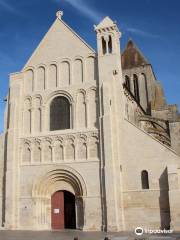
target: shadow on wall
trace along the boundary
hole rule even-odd
[[[165,169],[161,175],[159,179],[160,194],[159,201],[160,211],[161,225],[161,229],[170,229],[170,223],[171,221],[170,216],[170,212],[169,195],[169,188],[168,179],[167,168],[165,168]]]

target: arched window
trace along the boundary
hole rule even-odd
[[[149,108],[148,110],[149,104],[149,96],[148,89],[147,78],[145,74],[144,73],[140,74],[142,75],[142,81],[144,82],[145,92],[146,106],[146,110],[145,108],[146,112],[148,112]]]
[[[130,91],[130,79],[126,74],[125,79],[125,84],[128,90]]]
[[[145,170],[144,169],[141,173],[141,179],[142,185],[142,189],[149,189],[149,181],[148,172]]]
[[[107,52],[106,46],[106,42],[103,36],[102,39],[102,48],[103,54],[104,56]]]
[[[109,36],[108,47],[108,53],[111,54],[112,52],[112,38],[113,37]]]
[[[69,129],[70,129],[70,104],[67,98],[59,96],[59,97],[54,98],[52,102],[51,101],[50,110],[50,131],[58,130]]]
[[[137,102],[140,103],[139,87],[138,78],[136,74],[133,75],[134,89],[134,96]]]

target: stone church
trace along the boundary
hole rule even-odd
[[[4,131],[0,139],[0,222],[3,229],[36,230],[67,229],[79,229],[85,231],[113,231],[134,230],[137,226],[153,229],[167,229],[180,230],[180,116],[176,105],[168,105],[164,96],[162,86],[157,80],[151,65],[132,40],[129,40],[124,51],[120,52],[120,42],[121,34],[116,23],[106,16],[98,25],[94,27],[97,40],[97,51],[93,50],[89,45],[62,20],[63,13],[58,11],[56,20],[21,71],[10,75],[9,92],[6,100],[5,121]]]

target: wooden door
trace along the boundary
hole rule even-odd
[[[62,191],[58,191],[53,194],[51,198],[51,223],[52,229],[63,229],[65,228],[64,213],[64,192]]]

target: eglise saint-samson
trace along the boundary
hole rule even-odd
[[[6,229],[38,230],[65,229],[80,229],[84,231],[97,231],[102,230],[113,231],[134,230],[137,226],[155,229],[167,229],[180,230],[180,116],[176,105],[167,105],[161,85],[157,80],[151,65],[136,46],[133,41],[129,40],[123,53],[120,50],[120,40],[121,34],[116,23],[106,16],[95,28],[97,43],[97,51],[94,50],[62,20],[62,12],[58,11],[56,19],[52,26],[21,71],[10,75],[9,89],[5,114],[5,128],[1,138],[0,181],[0,224]]]

